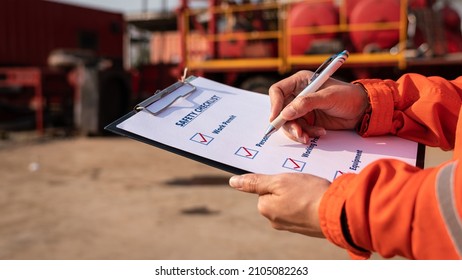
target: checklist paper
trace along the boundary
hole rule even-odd
[[[302,144],[291,140],[280,130],[267,138],[262,138],[269,123],[270,102],[269,96],[239,89],[200,77],[190,77],[187,83],[170,94],[168,102],[154,102],[146,106],[141,110],[132,112],[111,124],[106,129],[233,173],[255,173],[274,174],[288,172],[299,172],[313,174],[331,180],[345,173],[357,173],[370,163],[380,158],[392,158],[401,160],[413,165],[417,165],[418,143],[391,136],[363,138],[353,131],[327,131],[327,135],[317,138],[312,138],[308,144]],[[196,88],[188,94],[185,94],[192,86]]]

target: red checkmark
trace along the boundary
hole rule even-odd
[[[198,133],[201,138],[202,138],[201,143],[203,143],[207,142],[206,138],[200,133]]]
[[[289,158],[290,161],[295,165],[294,169],[297,169],[301,167],[293,160],[294,159]]]
[[[247,154],[246,156],[248,157],[253,155],[244,147],[242,147],[245,151]]]

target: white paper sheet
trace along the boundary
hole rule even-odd
[[[118,128],[169,146],[230,166],[256,173],[274,174],[288,172],[300,172],[314,174],[331,180],[344,173],[352,172],[357,173],[370,163],[380,158],[395,158],[416,165],[418,143],[392,136],[363,138],[353,131],[328,131],[326,136],[311,139],[308,145],[298,143],[287,138],[282,131],[278,131],[266,140],[262,138],[269,123],[270,102],[269,96],[242,90],[199,77],[190,82],[198,88],[189,95],[178,99],[167,108],[161,111],[155,116],[145,111],[140,111],[117,125]],[[154,103],[150,109],[157,111],[158,104]]]

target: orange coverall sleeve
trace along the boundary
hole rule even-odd
[[[453,159],[434,168],[421,169],[396,160],[386,159],[379,160],[371,164],[358,174],[345,174],[336,179],[322,198],[319,213],[322,230],[328,240],[346,249],[353,258],[364,259],[370,257],[371,252],[376,252],[385,257],[401,256],[411,259],[462,259],[462,116],[461,112],[462,94],[462,77],[452,81],[436,77],[426,77],[416,74],[406,74],[396,81],[388,80],[358,80],[368,91],[371,105],[359,127],[359,133],[364,136],[390,134],[447,150],[454,149]]]

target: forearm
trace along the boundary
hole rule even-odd
[[[408,74],[403,76],[398,81],[368,79],[356,81],[363,85],[368,92],[371,106],[360,124],[359,133],[364,136],[391,134],[432,146],[437,146],[446,150],[453,149],[456,127],[462,96],[462,77],[453,81],[448,81],[438,77],[432,77],[428,78],[417,74]]]
[[[390,160],[381,160],[370,165],[359,174],[346,174],[335,180],[324,196],[320,208],[320,218],[323,231],[327,238],[338,245],[347,249],[357,256],[368,257],[368,251],[374,251],[385,257],[391,257],[397,255],[412,259],[446,259],[459,258],[451,236],[440,209],[441,199],[437,193],[438,182],[447,167],[455,168],[449,176],[453,179],[453,187],[461,185],[455,175],[462,170],[457,161],[450,162],[446,165],[437,168],[422,170],[398,161]],[[453,197],[455,201],[461,201],[461,194],[454,190]],[[342,210],[346,215],[346,220],[341,218]]]
[[[455,148],[453,159],[437,167],[423,170],[399,161],[387,159],[379,160],[371,164],[358,174],[345,174],[336,179],[322,198],[319,212],[322,229],[326,237],[336,244],[347,249],[356,257],[368,258],[370,252],[374,251],[386,257],[398,255],[413,259],[445,259],[460,258],[462,254],[462,169],[462,143],[461,88],[462,78],[451,82],[440,78],[427,78],[417,75],[407,75],[397,81],[361,80],[370,95],[371,109],[365,116],[359,133],[365,136],[371,136],[381,134],[393,134],[429,145],[439,146],[445,149]]]

